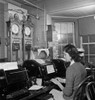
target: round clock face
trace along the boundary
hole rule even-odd
[[[19,32],[19,26],[17,24],[13,24],[12,27],[12,31],[15,35],[16,34]]]
[[[30,28],[29,27],[25,27],[25,35],[29,36],[30,34]]]

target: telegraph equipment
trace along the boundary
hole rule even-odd
[[[15,63],[13,62],[7,62],[5,63],[0,63],[0,68],[3,68],[1,69],[0,70],[0,100],[20,100],[21,98],[25,98],[24,97],[29,95],[29,92],[27,88],[28,87],[28,83],[29,79],[28,77],[27,70],[25,69],[14,68]],[[10,69],[5,69],[8,67],[12,67],[15,69],[8,70]]]
[[[8,61],[15,61],[22,60],[22,32],[21,34],[22,30],[22,24],[20,20],[19,21],[19,17],[18,14],[14,14],[14,16],[9,18],[9,21],[7,23],[8,32],[7,37],[9,40],[8,39],[9,42],[7,46],[9,48],[7,49],[8,53],[7,51],[8,57]]]
[[[33,27],[33,25],[30,18],[29,19],[29,16],[27,20],[23,22],[23,60],[27,60],[31,58],[30,57],[31,48],[33,45],[33,39],[32,41],[33,35],[33,30],[34,32]]]

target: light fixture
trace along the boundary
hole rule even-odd
[[[37,10],[36,19],[40,20],[38,19],[40,19],[38,12],[38,7]],[[38,2],[37,0],[37,4],[38,6]]]
[[[40,18],[38,14],[36,15],[36,19],[38,19],[39,21]]]

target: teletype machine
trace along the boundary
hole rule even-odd
[[[19,100],[19,97],[20,99],[22,95],[24,98],[24,94],[25,96],[28,95],[28,91],[27,89],[28,83],[27,83],[29,79],[28,77],[27,70],[25,69],[19,69],[17,66],[17,62],[6,62],[4,63],[0,63],[0,100]]]
[[[17,66],[17,62],[8,62],[0,63],[0,100],[49,100],[49,98],[52,98],[52,95],[49,94],[49,91],[54,88],[60,89],[57,86],[51,82],[50,81],[51,78],[55,78],[58,72],[58,70],[55,64],[53,63],[49,63],[41,64],[34,60],[25,60],[23,64],[23,66],[24,67],[20,68]],[[32,88],[32,91],[31,88],[32,86],[36,86],[37,82],[33,83],[30,82],[35,81],[33,78],[35,78],[33,77],[40,79],[38,78],[42,78],[42,87],[40,89],[36,90]]]
[[[23,37],[22,41],[23,51],[23,60],[31,59],[30,58],[31,47],[33,46],[33,40],[32,42],[33,34],[33,25],[31,21],[30,17],[27,17],[27,20],[23,22]]]
[[[17,61],[22,59],[22,32],[21,34],[22,30],[22,26],[20,21],[19,18],[18,14],[14,14],[14,16],[9,18],[9,21],[7,23],[7,28],[8,32],[7,36],[9,44],[8,42],[7,45],[7,49],[8,61]]]
[[[41,65],[34,61],[30,60],[24,63],[24,68],[19,68],[15,65],[17,65],[17,62],[10,62],[0,63],[0,100],[50,100],[48,99],[52,97],[53,96],[49,94],[49,91],[54,87],[52,86],[46,86],[41,88],[37,90],[32,90],[30,89],[33,85],[30,84],[30,76],[34,76],[36,75],[37,77],[41,77],[43,73],[42,72],[46,71],[46,75],[44,76],[47,76],[55,72],[54,68],[55,67],[51,64],[46,67],[44,67],[43,70],[45,71],[39,71],[41,70],[37,67],[41,67]],[[27,71],[29,71],[29,67],[31,67],[30,70],[32,73],[28,75],[28,73],[31,73]],[[29,66],[28,68],[27,63]],[[44,68],[45,68],[47,69],[45,70]],[[46,66],[45,64],[44,66]]]
[[[64,61],[60,59],[53,59],[52,62],[46,63],[40,64],[42,63],[35,61],[37,60],[28,60],[24,61],[23,66],[23,68],[26,68],[30,79],[34,79],[34,81],[38,79],[36,78],[42,78],[42,85],[48,87],[49,89],[54,88],[58,89],[59,91],[60,89],[57,85],[50,81],[52,78],[60,77],[65,78],[66,70],[65,66],[68,64],[65,65]],[[63,86],[65,86],[65,83],[62,83]],[[34,83],[36,84],[35,81]]]
[[[56,76],[57,70],[54,64],[52,63],[44,63],[42,64],[38,62],[35,60],[25,60],[22,66],[24,67],[22,68],[26,68],[28,72],[29,78],[35,76],[39,78],[43,78],[44,80],[48,80]]]

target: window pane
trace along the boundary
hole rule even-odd
[[[88,45],[83,45],[84,51],[85,49],[85,54],[88,54]]]
[[[89,44],[90,55],[91,54],[95,54],[95,44]]]
[[[61,57],[62,49],[61,50],[61,45],[59,45],[58,48],[58,53],[59,57]]]
[[[68,35],[64,34],[65,35],[61,34],[61,39],[60,37],[59,43],[64,44],[64,43],[68,43]]]
[[[68,23],[68,33],[73,33],[73,23]]]
[[[60,23],[55,23],[55,30],[58,32],[56,33],[60,33]]]
[[[82,36],[83,38],[83,43],[88,43],[88,36],[84,35],[86,36]]]
[[[88,55],[85,55],[85,62],[88,62]]]
[[[89,38],[90,43],[91,42],[95,42],[95,35],[90,35]]]
[[[68,43],[73,43],[73,34],[69,33],[71,34],[68,34]]]
[[[90,62],[95,65],[95,56],[90,56]]]
[[[67,24],[66,23],[62,23],[60,24],[61,28],[60,32],[64,34],[68,32]]]

